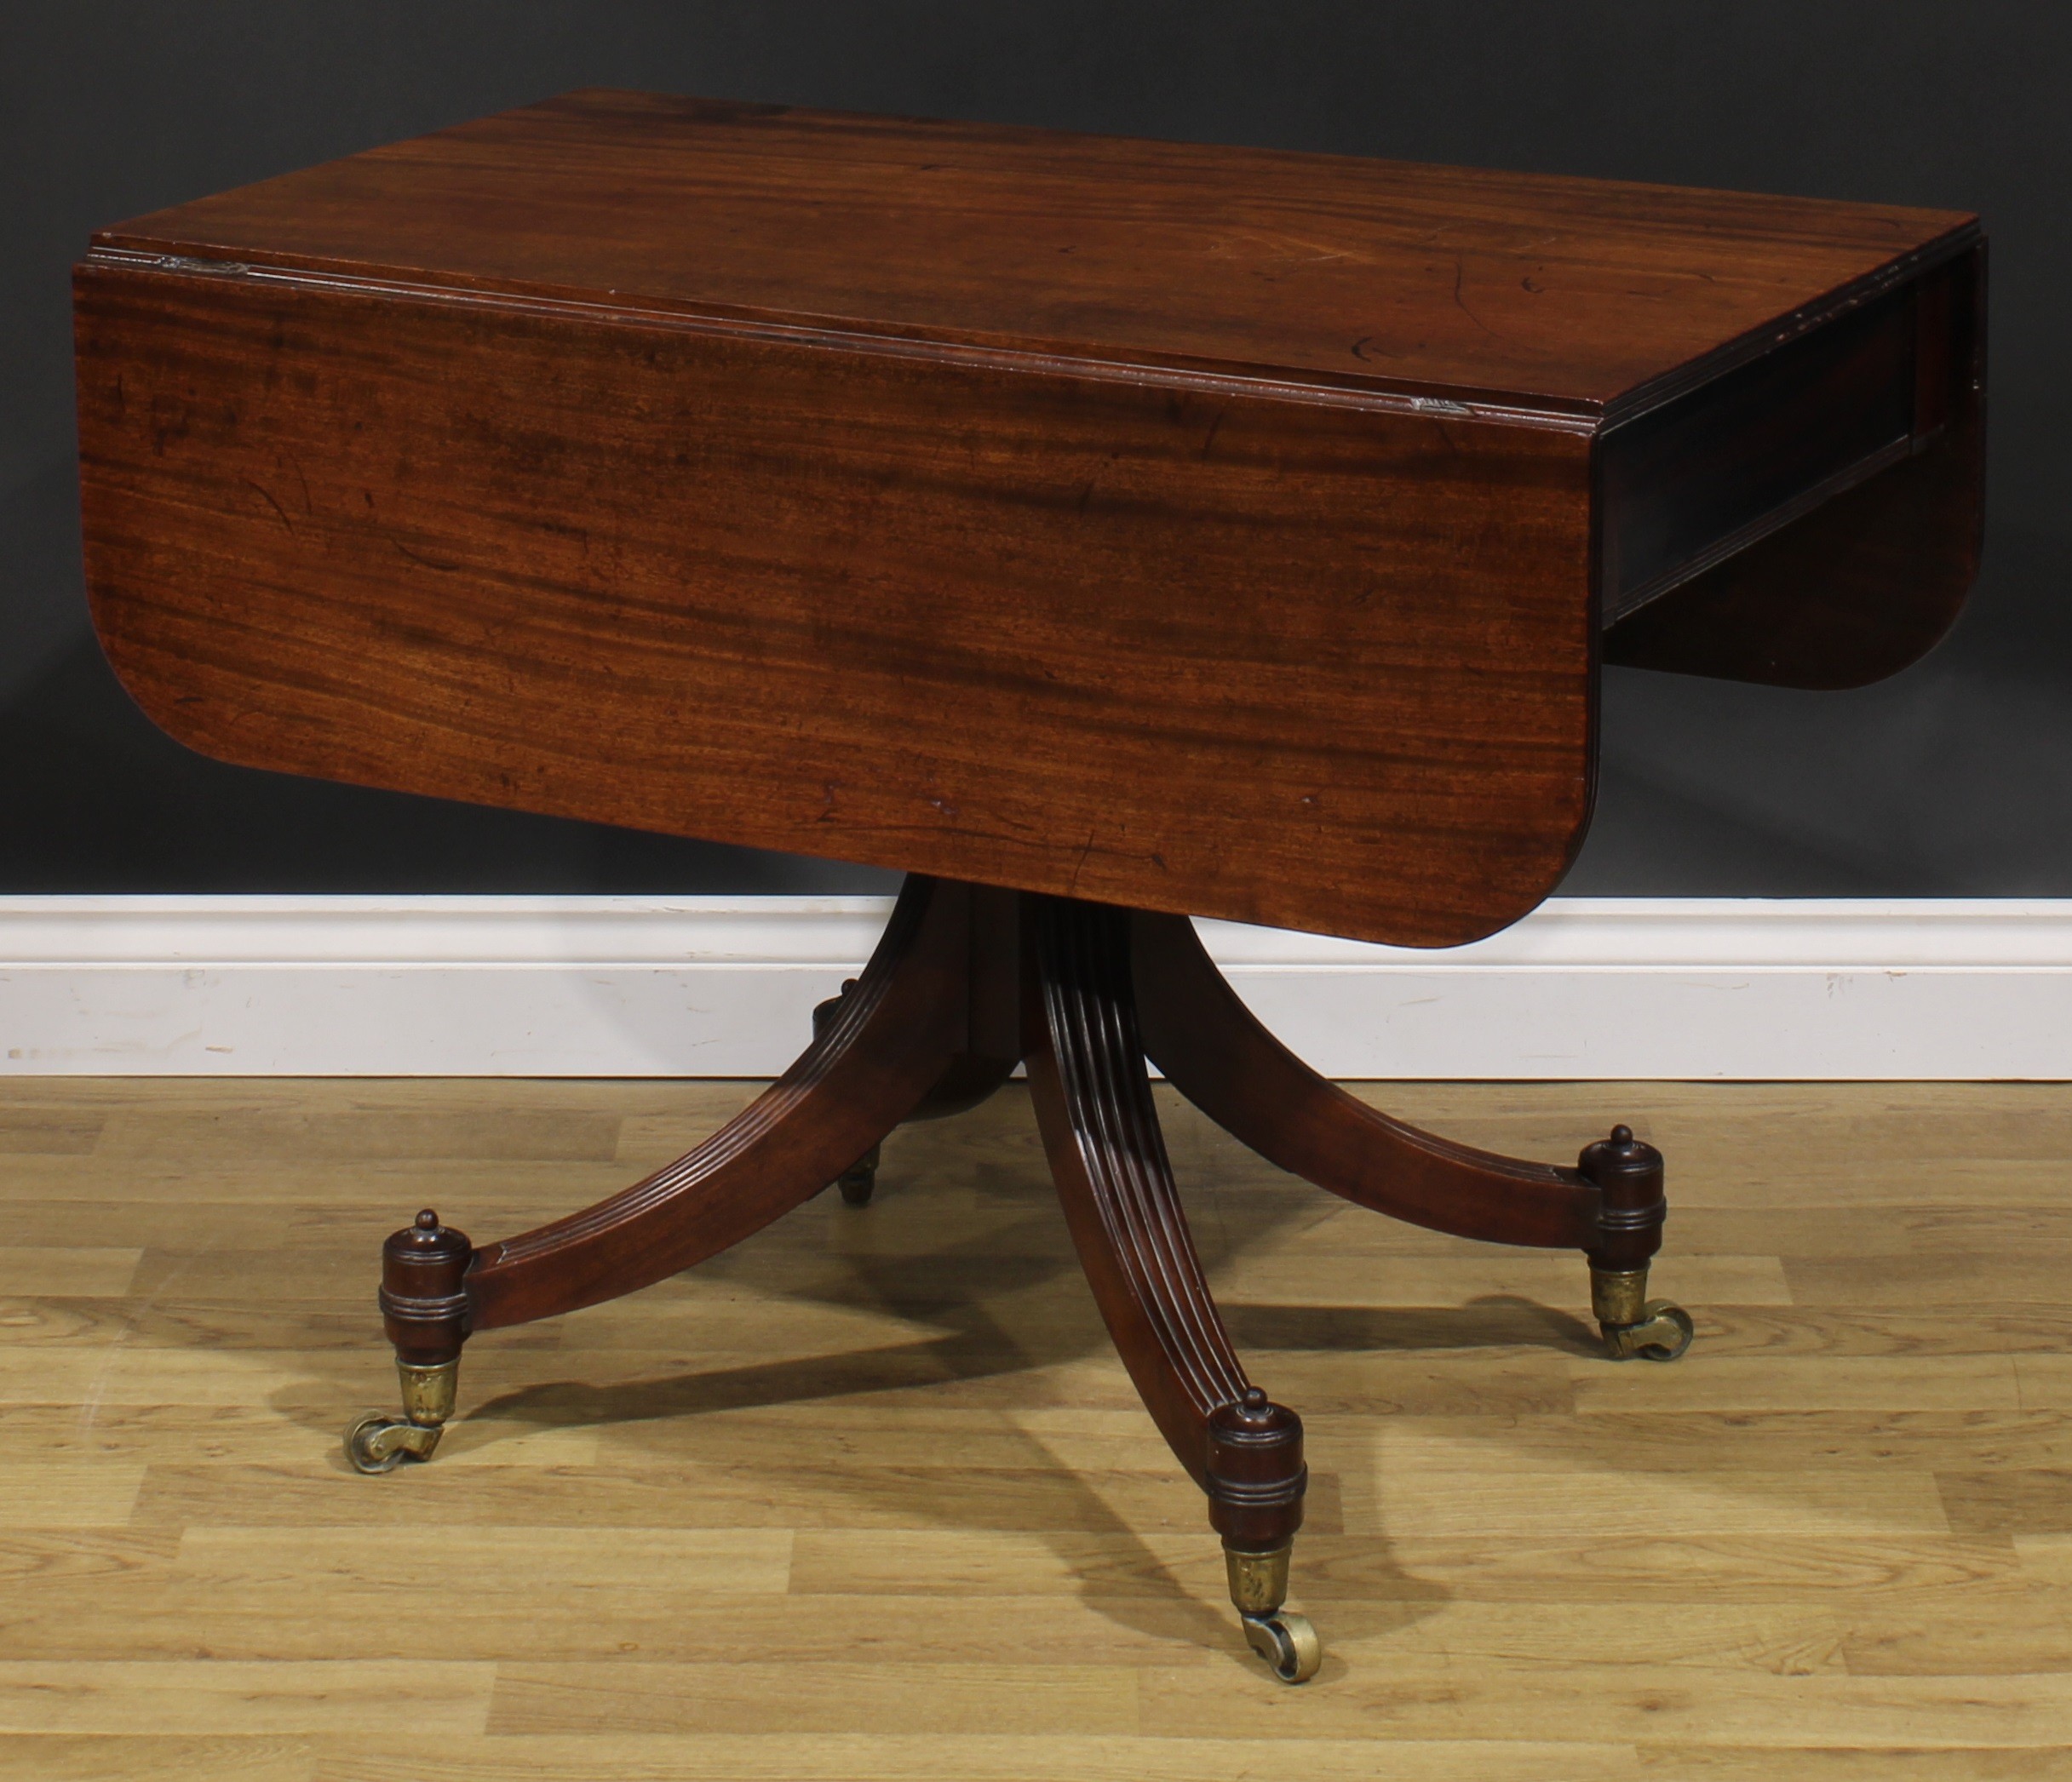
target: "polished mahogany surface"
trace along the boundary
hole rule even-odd
[[[1587,415],[1643,405],[1739,342],[1743,352],[1914,258],[1949,253],[1973,232],[1967,215],[953,123],[823,112],[615,91],[584,91],[299,172],[106,230],[103,244],[459,288],[574,297],[1145,364],[1218,366]]]
[[[192,747],[242,763],[1130,905],[1430,945],[1472,939],[1525,913],[1559,880],[1589,819],[1598,658],[1808,685],[1849,685],[1903,666],[1949,623],[1976,564],[1983,242],[1960,215],[584,92],[179,208],[98,236],[76,282],[89,589],[109,657],[147,713]]]

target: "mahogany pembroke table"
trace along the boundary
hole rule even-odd
[[[1662,1157],[1620,1126],[1569,1167],[1490,1155],[1395,1123],[1314,1075],[1252,1018],[1197,941],[1193,914],[1426,947],[1472,941],[1533,909],[1572,861],[1592,811],[1600,662],[1819,689],[1864,684],[1913,662],[1947,629],[1974,578],[1980,536],[1984,239],[1962,215],[586,90],[169,210],[98,234],[76,275],[78,397],[89,594],[106,654],[143,709],[192,748],[254,766],[903,869],[910,874],[879,948],[786,1074],[724,1130],[644,1183],[538,1229],[479,1246],[427,1211],[384,1246],[380,1304],[402,1375],[403,1415],[362,1421],[347,1448],[365,1471],[433,1456],[468,1338],[621,1296],[724,1251],[829,1185],[867,1200],[881,1138],[901,1122],[971,1107],[1024,1063],[1064,1212],[1100,1309],[1150,1413],[1207,1498],[1248,1640],[1285,1680],[1315,1672],[1316,1633],[1283,1604],[1306,1482],[1300,1419],[1248,1383],[1202,1277],[1161,1140],[1145,1064],[1271,1162],[1378,1212],[1476,1239],[1582,1251],[1610,1355],[1673,1359],[1691,1321],[1644,1291],[1664,1218]]]

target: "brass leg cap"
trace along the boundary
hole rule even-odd
[[[413,1424],[434,1427],[445,1424],[452,1416],[456,1402],[458,1358],[446,1362],[427,1365],[397,1362],[402,1405],[405,1418]]]
[[[1684,1309],[1672,1302],[1657,1300],[1645,1304],[1640,1321],[1629,1324],[1604,1324],[1601,1327],[1610,1358],[1621,1361],[1636,1357],[1658,1362],[1671,1362],[1684,1355],[1696,1333],[1693,1321]]]
[[[1244,1614],[1240,1617],[1248,1645],[1266,1661],[1280,1682],[1297,1685],[1313,1677],[1320,1667],[1323,1653],[1322,1642],[1307,1617],[1280,1608],[1269,1614]]]
[[[1225,1548],[1226,1573],[1231,1602],[1241,1615],[1269,1615],[1281,1607],[1287,1596],[1292,1545],[1284,1545],[1277,1549],[1258,1552]]]

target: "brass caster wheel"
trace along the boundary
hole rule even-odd
[[[350,1464],[361,1474],[379,1475],[393,1470],[407,1458],[421,1462],[429,1460],[436,1448],[442,1431],[441,1426],[411,1424],[405,1418],[375,1412],[361,1418],[349,1430],[345,1439],[345,1453]]]
[[[1642,1319],[1632,1324],[1601,1326],[1610,1356],[1615,1360],[1639,1358],[1658,1362],[1671,1362],[1684,1355],[1694,1337],[1694,1321],[1684,1309],[1672,1302],[1659,1300],[1647,1303],[1642,1309]]]
[[[868,1205],[872,1199],[880,1158],[880,1147],[874,1145],[870,1151],[851,1166],[837,1178],[836,1184],[844,1202],[853,1208]]]
[[[1242,1614],[1241,1619],[1249,1647],[1263,1659],[1280,1682],[1297,1685],[1313,1678],[1320,1666],[1323,1648],[1311,1621],[1303,1615],[1282,1609],[1266,1614]]]
[[[405,1414],[401,1417],[376,1413],[363,1418],[347,1433],[344,1449],[350,1465],[363,1474],[379,1474],[392,1470],[404,1460],[428,1461],[438,1447],[444,1427],[453,1413],[456,1399],[458,1358],[428,1366],[398,1361],[397,1368]]]

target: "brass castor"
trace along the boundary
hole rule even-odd
[[[349,1463],[358,1472],[372,1475],[390,1472],[407,1458],[422,1463],[431,1459],[456,1402],[458,1361],[429,1366],[397,1363],[404,1407],[402,1417],[373,1412],[354,1424],[345,1437],[345,1452]]]
[[[841,1173],[835,1183],[845,1203],[859,1208],[869,1204],[874,1193],[875,1177],[881,1157],[881,1147],[874,1144],[870,1150]]]
[[[1659,1362],[1671,1362],[1684,1355],[1696,1332],[1693,1321],[1685,1309],[1667,1300],[1647,1302],[1641,1321],[1629,1326],[1601,1326],[1609,1355],[1615,1360],[1640,1358]]]
[[[1299,1684],[1314,1677],[1322,1662],[1322,1642],[1308,1618],[1284,1608],[1291,1546],[1284,1546],[1266,1552],[1249,1552],[1225,1548],[1226,1569],[1231,1599],[1238,1611],[1248,1643],[1284,1683]]]
[[[1640,1358],[1659,1362],[1673,1361],[1683,1355],[1692,1341],[1695,1327],[1689,1313],[1671,1301],[1644,1299],[1648,1270],[1645,1267],[1633,1270],[1592,1270],[1593,1309],[1612,1360]]]
[[[1313,1678],[1320,1666],[1323,1653],[1320,1639],[1307,1617],[1283,1609],[1265,1616],[1240,1616],[1248,1645],[1263,1659],[1282,1682],[1296,1685]]]

